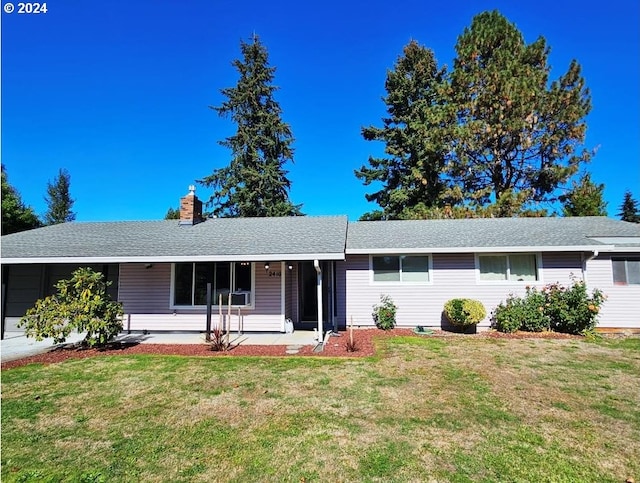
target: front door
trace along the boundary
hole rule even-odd
[[[298,277],[299,309],[301,328],[313,328],[317,327],[318,314],[317,283],[317,273],[312,261],[299,262],[298,269]],[[333,291],[331,287],[333,286],[333,277],[332,262],[323,262],[319,263],[322,271],[322,282],[323,320],[325,327],[328,320],[332,320],[331,313],[333,310]]]

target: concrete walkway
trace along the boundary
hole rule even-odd
[[[50,351],[59,346],[54,344],[52,339],[46,339],[39,342],[27,337],[21,332],[5,332],[5,338],[1,341],[0,350],[0,358],[2,362],[10,361]],[[314,339],[314,331],[296,331],[290,334],[284,333],[247,333],[243,334],[231,333],[230,337],[231,343],[240,343],[244,345],[284,345],[294,347],[308,345],[314,345],[318,343]],[[138,333],[121,333],[115,340],[125,342],[161,344],[205,344],[205,333],[193,332],[153,332],[148,334]],[[84,334],[72,333],[65,344],[77,343],[84,338]]]

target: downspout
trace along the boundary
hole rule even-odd
[[[318,342],[322,344],[323,338],[323,324],[322,301],[322,271],[319,264],[319,260],[315,259],[313,263],[317,274],[317,305],[318,327]]]
[[[593,250],[591,255],[590,256],[585,258],[585,254],[583,252],[581,256],[582,258],[582,275],[583,281],[587,286],[587,263],[595,258],[599,255],[599,251],[597,250]]]

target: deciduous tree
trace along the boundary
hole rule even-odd
[[[300,205],[293,204],[289,198],[290,184],[284,164],[293,161],[293,137],[290,127],[281,118],[282,111],[274,96],[277,87],[272,84],[276,68],[269,66],[267,50],[255,34],[249,43],[241,42],[242,60],[235,60],[233,64],[240,76],[236,86],[221,91],[226,100],[219,107],[210,107],[223,117],[229,117],[237,126],[236,133],[219,143],[231,150],[232,158],[229,165],[214,170],[212,174],[198,181],[203,185],[214,189],[209,202],[213,207],[213,216],[238,217],[277,216],[300,215]]]

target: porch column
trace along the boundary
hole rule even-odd
[[[314,262],[314,267],[317,273],[317,303],[318,325],[318,342],[322,342],[324,338],[323,335],[323,314],[322,310],[323,305],[322,296],[322,271],[320,267],[319,260],[315,259]]]

